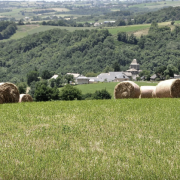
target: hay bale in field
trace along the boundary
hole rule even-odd
[[[152,98],[153,96],[153,92],[156,88],[156,86],[141,86],[140,89],[140,94],[141,92],[140,98]]]
[[[152,92],[152,97],[155,98],[156,98],[156,85],[154,89]]]
[[[33,101],[32,97],[28,94],[20,94],[19,102],[32,102]]]
[[[156,96],[159,98],[176,98],[180,97],[180,79],[172,79],[168,80],[162,81],[156,86]]]
[[[10,83],[0,83],[0,104],[7,103],[17,103],[19,100],[19,93],[18,89],[14,84]]]
[[[140,90],[139,86],[135,83],[131,81],[125,81],[123,82],[122,82],[116,85],[114,91],[114,95],[115,99],[130,98],[139,98],[140,94]]]

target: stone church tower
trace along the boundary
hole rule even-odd
[[[140,70],[139,69],[139,64],[138,64],[136,59],[132,59],[134,60],[132,61],[129,68],[132,69]]]
[[[134,60],[132,61],[129,68],[131,69],[129,69],[125,72],[128,77],[130,77],[134,80],[136,80],[137,77],[139,77],[139,72],[142,71],[138,68],[140,68],[140,65],[138,64],[136,59],[132,59]]]

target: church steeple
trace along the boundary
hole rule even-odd
[[[139,64],[138,64],[136,59],[133,59],[133,60],[130,65],[130,68],[133,69],[139,70]]]

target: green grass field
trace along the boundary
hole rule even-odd
[[[36,24],[31,24],[33,25],[28,25],[18,26],[17,25],[18,29],[14,35],[9,38],[12,39],[19,39],[31,34],[37,33],[45,31],[56,28],[63,29],[67,29],[68,31],[72,31],[86,29],[95,29],[94,27],[90,28],[92,27],[71,27],[55,26],[44,26]],[[6,41],[8,40],[3,40]]]
[[[180,179],[180,173],[179,169],[180,163],[180,113],[179,109],[180,103],[180,99],[122,99],[120,100],[95,100],[66,102],[64,101],[34,103],[6,104],[0,105],[1,114],[0,127],[0,179],[98,179]]]
[[[77,85],[76,87],[81,90],[83,94],[89,93],[93,93],[97,90],[99,90],[106,89],[111,95],[113,99],[114,97],[114,90],[115,86],[119,83],[115,82],[111,82],[109,83],[103,83],[87,84]],[[155,86],[158,84],[155,82],[135,82],[140,86]]]
[[[142,25],[136,25],[122,26],[117,27],[113,28],[115,27],[111,28],[108,28],[109,32],[113,35],[117,34],[119,32],[134,32],[140,30],[146,29],[150,27],[150,24],[144,24]]]

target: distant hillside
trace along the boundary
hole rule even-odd
[[[169,8],[164,8],[160,10],[153,12],[149,12],[142,15],[137,15],[139,16],[134,17],[134,24],[151,23],[153,21],[160,22],[171,21],[180,20],[180,7],[167,7]]]
[[[127,35],[126,33],[118,34],[118,38],[113,36],[106,30],[82,30],[71,32],[65,30],[55,29],[28,36],[22,39],[0,43],[0,81],[8,81],[15,82],[21,80],[21,78],[25,79],[28,72],[37,68],[40,73],[46,69],[55,73],[65,73],[70,72],[86,74],[88,72],[102,72],[106,70],[118,61],[122,71],[128,69],[130,63],[135,57],[141,65],[141,69],[146,69],[154,73],[156,67],[169,65],[176,66],[176,72],[180,66],[180,27],[175,27],[173,31],[168,27],[164,27],[158,28],[158,24],[153,24],[150,28],[149,34],[147,36],[143,36],[139,39],[137,39],[132,35]]]

